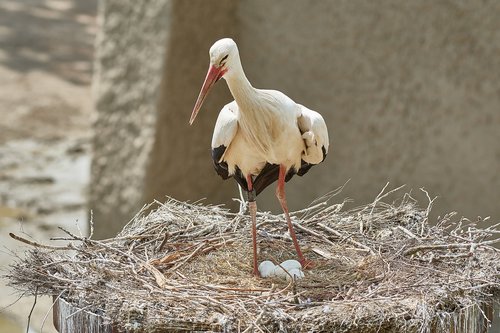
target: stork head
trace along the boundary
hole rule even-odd
[[[210,63],[208,71],[192,113],[189,123],[191,125],[194,121],[209,91],[217,81],[231,71],[232,66],[239,58],[237,44],[230,38],[225,38],[219,40],[213,44],[209,51]]]

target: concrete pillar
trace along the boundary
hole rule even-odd
[[[231,100],[231,96],[222,81],[215,86],[193,126],[189,126],[188,122],[195,102],[204,79],[209,63],[208,50],[214,41],[223,37],[230,36],[237,38],[237,24],[235,17],[237,1],[180,1],[173,1],[170,29],[170,36],[165,57],[165,65],[163,69],[161,90],[158,107],[158,119],[155,129],[154,144],[147,170],[145,182],[144,202],[149,202],[154,199],[163,200],[167,194],[177,199],[194,201],[203,198],[207,198],[206,202],[215,203],[227,202],[235,193],[236,185],[232,182],[223,182],[216,174],[212,166],[210,144],[213,127],[218,113],[224,104]]]
[[[172,4],[165,0],[152,0],[144,2],[117,0],[104,0],[99,3],[98,16],[101,25],[97,41],[93,89],[97,117],[94,122],[94,149],[92,162],[89,207],[94,212],[95,236],[101,238],[114,236],[142,205],[142,197],[144,190],[144,182],[145,166],[152,146],[156,116],[156,104],[165,52],[165,47],[169,34],[169,22]]]

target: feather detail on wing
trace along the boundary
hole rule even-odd
[[[228,147],[232,141],[238,129],[238,123],[236,114],[232,110],[232,105],[234,102],[224,106],[220,112],[217,119],[214,130],[211,145],[213,149],[222,145]]]
[[[303,138],[305,145],[305,149],[301,157],[302,159],[302,163],[300,169],[296,172],[300,177],[307,172],[313,165],[318,164],[324,160],[328,152],[329,144],[328,130],[327,129],[326,124],[323,118],[320,114],[301,105],[299,105],[302,114],[297,118],[297,123]]]
[[[238,129],[238,124],[236,116],[231,109],[231,103],[223,107],[220,112],[216,122],[213,134],[211,148],[212,146],[212,158],[214,165],[214,167],[218,174],[224,179],[229,178],[228,166],[226,162],[223,161],[224,154],[227,148],[231,143]]]

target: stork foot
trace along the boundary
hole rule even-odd
[[[301,258],[303,259],[299,259],[299,261],[302,266],[303,270],[305,270],[312,269],[316,267],[316,263],[314,261],[305,259],[306,258]]]

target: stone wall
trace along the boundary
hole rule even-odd
[[[238,42],[243,65],[254,87],[279,89],[298,102],[322,113],[327,121],[331,136],[331,151],[326,161],[302,178],[296,176],[287,188],[290,209],[300,209],[320,195],[351,180],[339,198],[352,197],[360,204],[371,201],[388,180],[394,185],[407,184],[420,199],[418,188],[424,187],[432,194],[440,197],[434,209],[437,215],[454,209],[469,217],[490,215],[500,220],[500,83],[498,72],[500,65],[500,3],[493,1],[432,1],[404,2],[252,0],[232,1],[158,0],[139,5],[132,1],[104,0],[102,6],[103,27],[98,49],[96,84],[98,113],[90,207],[94,209],[96,222],[108,225],[123,223],[144,203],[170,195],[182,200],[195,200],[206,197],[210,203],[230,203],[237,194],[235,182],[221,180],[213,171],[210,156],[211,132],[218,112],[231,98],[223,81],[214,88],[193,126],[189,127],[187,123],[208,66],[208,49],[217,38],[231,36]],[[267,189],[259,198],[259,208],[277,209],[273,189]]]

